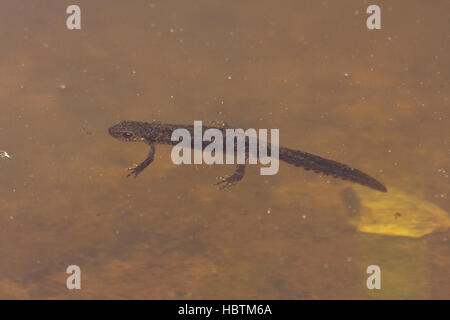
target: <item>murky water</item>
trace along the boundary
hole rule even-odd
[[[13,158],[0,158],[0,297],[9,299],[62,298],[216,299],[243,298],[306,299],[329,298],[450,298],[450,268],[449,231],[439,230],[418,238],[364,233],[355,229],[340,195],[350,183],[322,176],[282,163],[276,176],[260,176],[258,166],[249,166],[244,180],[234,187],[221,191],[214,187],[215,177],[233,172],[235,166],[173,165],[168,146],[157,146],[155,161],[136,179],[125,179],[126,168],[143,160],[148,151],[144,144],[121,143],[108,136],[107,128],[121,120],[152,121],[192,124],[194,120],[223,121],[235,127],[280,128],[280,144],[349,164],[394,187],[450,211],[449,56],[450,2],[445,0],[425,1],[377,1],[382,10],[382,30],[369,31],[365,26],[367,2],[354,0],[330,1],[78,1],[82,11],[82,30],[68,31],[66,25],[68,1],[23,1],[3,0],[0,5],[0,148]],[[82,290],[66,289],[66,267],[75,264],[82,269]],[[366,267],[379,264],[382,276],[382,290],[366,289]]]

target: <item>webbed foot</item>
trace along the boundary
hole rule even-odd
[[[228,187],[230,187],[234,185],[242,179],[242,176],[238,174],[234,174],[230,176],[226,176],[218,177],[217,178],[219,181],[213,184],[219,186],[219,190],[222,190]]]
[[[130,171],[127,175],[126,177],[134,176],[135,179],[145,168],[140,165],[135,164],[135,165],[127,169]]]

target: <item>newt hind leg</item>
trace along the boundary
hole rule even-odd
[[[219,190],[222,190],[228,187],[230,187],[234,185],[238,182],[244,177],[245,173],[245,164],[238,164],[237,167],[236,171],[230,176],[218,177],[219,181],[214,184],[215,185],[219,185]]]

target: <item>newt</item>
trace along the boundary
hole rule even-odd
[[[177,145],[179,141],[172,141],[172,132],[177,129],[182,128],[188,130],[194,136],[194,125],[165,124],[158,122],[151,123],[134,121],[122,121],[108,129],[109,134],[113,137],[121,141],[130,142],[145,142],[149,147],[149,152],[145,160],[139,164],[130,168],[127,177],[134,176],[135,178],[148,166],[153,162],[155,153],[155,145],[159,144],[168,145]],[[385,193],[387,189],[383,184],[367,174],[359,170],[338,162],[305,152],[284,147],[279,147],[279,160],[283,161],[289,164],[319,173],[350,181]],[[245,174],[245,164],[238,164],[236,170],[231,176],[223,177],[215,184],[220,185],[220,189],[231,186],[242,180]],[[221,130],[223,134],[225,146],[226,129],[231,129],[226,125],[220,126],[203,126],[204,131],[212,128]],[[203,150],[210,142],[203,142],[202,146]],[[248,143],[246,143],[246,156],[248,156]],[[268,144],[267,154],[270,154],[270,144]],[[194,148],[192,141],[192,148]]]

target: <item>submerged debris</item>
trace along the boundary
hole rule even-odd
[[[11,156],[5,151],[0,150],[0,159],[5,159],[3,158],[7,159],[11,159]]]

